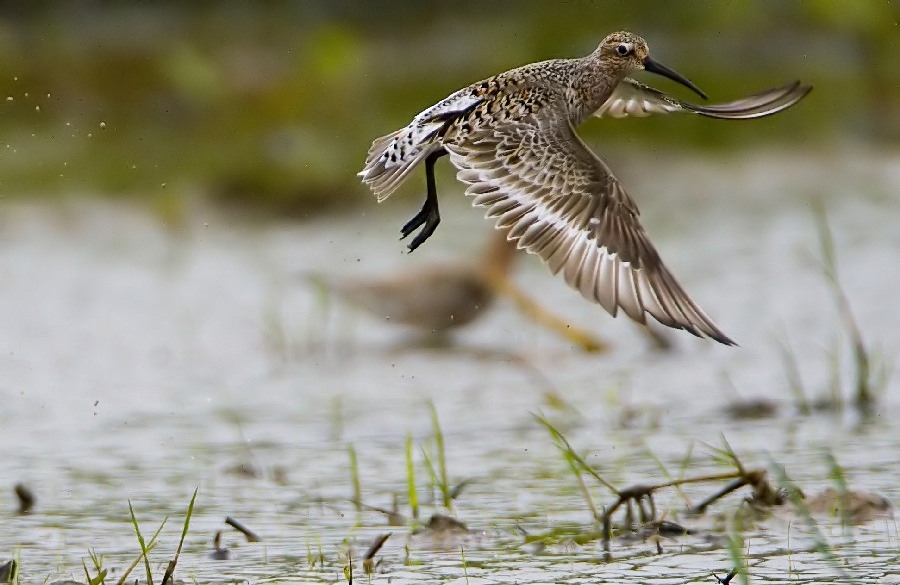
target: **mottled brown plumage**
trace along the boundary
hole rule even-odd
[[[688,112],[721,119],[748,119],[773,114],[795,104],[812,89],[797,82],[717,106],[701,106],[683,102],[627,77],[631,73],[642,69],[674,79],[705,97],[703,93],[685,78],[650,58],[646,41],[632,33],[620,32],[609,35],[594,52],[584,58],[543,61],[508,71],[459,90],[416,116],[408,126],[374,141],[360,176],[381,201],[391,194],[416,166],[425,161],[428,195],[422,210],[401,229],[404,238],[423,225],[409,247],[413,251],[432,234],[440,221],[433,170],[436,159],[446,154],[458,169],[457,178],[468,185],[466,191],[509,236],[517,246],[541,257],[555,274],[562,272],[566,282],[588,299],[601,305],[614,316],[620,308],[630,317],[644,324],[648,313],[663,324],[731,345],[735,342],[725,335],[686,293],[661,260],[638,219],[639,209],[607,166],[580,139],[574,129],[591,116],[645,116],[654,113]]]

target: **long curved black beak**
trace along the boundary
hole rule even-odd
[[[683,85],[695,92],[704,99],[708,99],[706,94],[685,77],[666,66],[658,62],[648,56],[643,60],[644,70],[653,73],[666,77]]]

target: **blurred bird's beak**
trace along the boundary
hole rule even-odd
[[[706,94],[685,77],[666,66],[658,62],[648,56],[643,60],[644,70],[653,73],[666,77],[687,87],[695,92],[704,99],[707,99]]]

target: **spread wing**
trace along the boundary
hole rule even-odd
[[[541,257],[554,274],[562,272],[566,282],[589,300],[598,303],[614,316],[620,307],[631,318],[643,323],[648,313],[663,324],[730,345],[735,344],[713,322],[688,295],[663,263],[638,220],[638,209],[608,168],[579,138],[568,120],[547,115],[537,115],[476,131],[457,142],[449,135],[443,144],[458,171],[457,178],[469,185],[465,193],[474,197],[474,205],[487,207],[487,217],[495,218],[497,228],[509,228],[509,240],[517,240],[517,246]]]
[[[780,87],[768,89],[745,98],[725,103],[709,106],[702,106],[680,101],[662,92],[630,78],[626,78],[616,88],[611,96],[593,115],[600,117],[643,117],[651,115],[678,112],[694,113],[713,118],[730,119],[745,119],[758,118],[779,112],[795,104],[808,94],[812,88],[795,81]]]

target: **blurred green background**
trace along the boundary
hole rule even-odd
[[[535,0],[430,2],[403,0],[387,2],[307,0],[296,2],[5,2],[0,5],[0,77],[4,99],[0,113],[0,197],[8,199],[84,194],[160,201],[174,209],[187,193],[256,212],[302,216],[334,206],[369,202],[356,176],[371,140],[404,124],[420,110],[470,82],[531,61],[587,54],[610,31],[627,28],[646,37],[656,58],[689,77],[715,100],[727,100],[798,78],[816,87],[810,97],[791,111],[763,122],[723,124],[688,116],[588,123],[581,129],[589,143],[611,149],[623,144],[664,148],[724,149],[766,147],[807,150],[863,143],[895,148],[900,142],[900,13],[895,2],[883,0],[806,0],[801,2],[721,1],[666,3],[648,0],[621,2],[555,2]],[[641,79],[688,100],[692,96],[667,80],[647,75]]]

